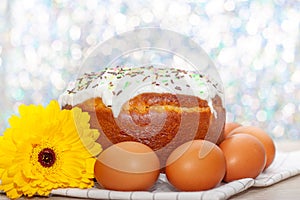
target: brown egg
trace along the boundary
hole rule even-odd
[[[98,183],[103,187],[107,189],[123,191],[138,191],[147,190],[152,187],[158,178],[160,171],[160,165],[159,160],[157,156],[153,150],[147,146],[141,143],[135,142],[123,142],[113,145],[106,149],[99,155],[94,167],[95,177]]]
[[[225,158],[220,148],[216,145],[208,141],[202,140],[196,140],[189,142],[185,143],[174,150],[170,155],[167,160],[166,173],[167,178],[171,184],[179,190],[184,191],[196,191],[207,190],[213,188],[219,184],[222,180],[224,176],[225,172]]]
[[[229,137],[230,132],[237,128],[241,126],[241,124],[234,122],[229,122],[225,124],[224,131],[224,137],[225,139],[228,135]]]
[[[262,143],[257,139],[253,136],[246,134],[237,134],[228,137],[219,145],[223,152],[225,156],[226,162],[226,173],[223,181],[228,182],[244,178],[256,178],[263,170],[265,166],[266,160],[266,155],[265,150]]]
[[[257,138],[264,146],[266,153],[267,159],[265,169],[269,167],[273,161],[275,157],[276,151],[275,145],[272,139],[265,131],[260,128],[252,126],[242,126],[233,130],[230,134],[230,135],[235,134],[243,133],[251,135]]]

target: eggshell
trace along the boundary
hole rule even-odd
[[[230,132],[239,127],[243,125],[240,124],[235,122],[229,122],[225,124],[224,131],[224,137],[225,139],[228,135],[229,137]]]
[[[153,150],[147,146],[141,143],[135,142],[123,142],[113,145],[106,149],[99,155],[94,167],[95,177],[98,183],[103,187],[107,189],[123,191],[138,191],[147,190],[152,187],[158,178],[160,170],[160,165],[159,160],[157,156]]]
[[[230,135],[242,133],[251,135],[257,138],[264,146],[266,153],[267,159],[265,169],[269,167],[272,163],[275,157],[276,152],[276,148],[273,140],[272,139],[265,131],[258,127],[250,126],[242,126],[240,127],[239,127],[230,132]]]
[[[237,134],[226,138],[220,145],[220,147],[223,152],[225,156],[226,162],[226,173],[223,181],[228,182],[244,178],[256,178],[263,170],[265,166],[266,160],[266,155],[265,150],[262,143],[257,139],[253,136],[246,134]]]
[[[171,184],[179,190],[184,191],[196,191],[207,190],[213,188],[219,184],[222,180],[224,176],[225,172],[225,158],[220,148],[216,145],[208,141],[202,140],[196,140],[185,143],[174,150],[170,155],[167,160],[166,173],[167,178]]]

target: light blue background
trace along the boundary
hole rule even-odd
[[[76,77],[76,72],[89,49],[119,33],[132,30],[137,27],[159,27],[183,34],[191,38],[207,52],[215,63],[222,79],[224,88],[228,121],[235,121],[247,125],[255,125],[264,128],[274,139],[300,139],[300,92],[299,88],[300,80],[300,49],[299,40],[300,2],[295,0],[254,0],[250,1],[242,0],[218,0],[178,1],[144,0],[136,1],[59,0],[1,0],[0,9],[0,94],[0,136],[8,125],[8,118],[13,114],[17,114],[19,104],[48,104],[51,99],[57,99],[59,94],[63,92],[68,82]]]

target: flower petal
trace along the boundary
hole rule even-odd
[[[70,164],[69,166],[69,164],[65,164],[63,169],[62,170],[65,175],[69,177],[71,177],[76,179],[81,177],[82,173],[82,172],[81,168],[79,168]]]
[[[6,194],[9,198],[14,199],[16,199],[22,196],[22,192],[17,190],[16,188],[12,188],[11,190],[7,190]]]
[[[86,160],[86,170],[87,174],[91,174],[93,176],[88,178],[93,178],[94,176],[94,167],[96,160],[95,158],[90,158]]]

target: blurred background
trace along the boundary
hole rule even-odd
[[[47,105],[51,99],[56,99],[65,89],[69,81],[73,80],[88,50],[116,35],[140,27],[157,27],[174,31],[189,37],[202,47],[208,54],[215,64],[223,81],[228,121],[234,121],[247,125],[255,125],[264,128],[271,136],[277,140],[289,139],[294,140],[300,139],[300,8],[300,0],[203,0],[177,1],[147,0],[134,1],[104,0],[1,0],[0,7],[0,110],[0,136],[8,125],[8,120],[11,115],[17,113],[19,104],[38,104]]]

